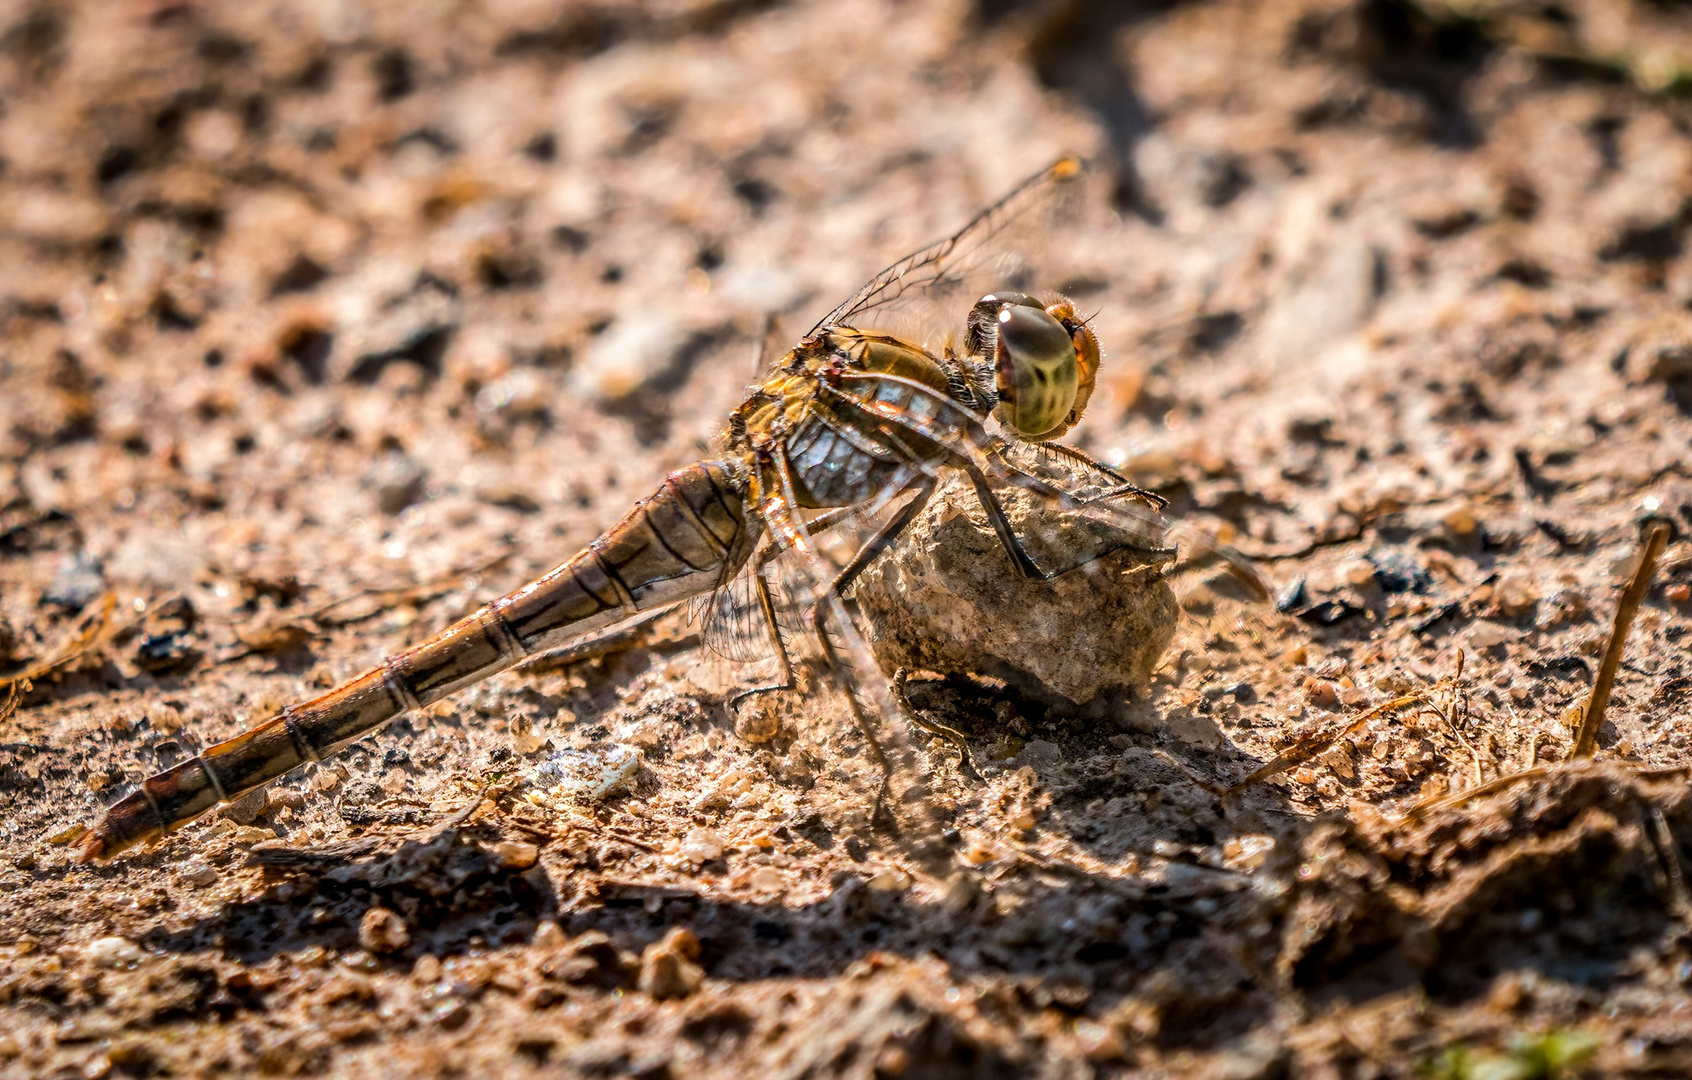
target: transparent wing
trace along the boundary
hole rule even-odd
[[[751,664],[774,658],[776,648],[770,629],[771,613],[784,642],[791,646],[794,636],[807,632],[806,602],[810,578],[797,551],[777,547],[757,553],[735,577],[708,595],[689,601],[689,620],[701,625],[701,641],[711,652],[734,663]],[[806,530],[815,543],[815,553],[836,574],[878,529],[887,515],[886,509],[907,487],[912,474],[895,476],[868,504],[827,512],[806,522]],[[770,611],[766,613],[758,582],[761,575],[771,600]]]
[[[853,614],[833,585],[838,572],[794,508],[798,503],[787,462],[778,451],[769,467],[779,494],[766,496],[761,509],[773,541],[781,548],[794,592],[814,615],[817,638],[831,675],[838,681],[879,775],[878,794],[873,805],[896,825],[905,851],[931,871],[949,861],[949,852],[941,840],[942,829],[919,770],[918,756],[910,735],[911,723],[892,692]],[[876,501],[886,507],[898,492]]]
[[[774,646],[767,617],[758,590],[756,560],[752,560],[732,579],[707,596],[698,598],[690,603],[690,621],[701,623],[702,643],[715,654],[734,663],[756,663],[774,657]],[[778,613],[786,610],[789,604],[779,604]]]
[[[1024,181],[953,234],[928,245],[890,265],[812,327],[810,333],[836,325],[860,325],[866,315],[893,309],[916,297],[936,303],[955,299],[969,280],[994,260],[1016,257],[1002,242],[1008,230],[1015,224],[1043,216],[1038,212],[1060,205],[1062,192],[1085,171],[1081,159],[1065,156]]]

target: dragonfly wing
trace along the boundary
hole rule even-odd
[[[709,595],[695,601],[689,616],[702,621],[702,641],[707,649],[726,660],[737,663],[754,663],[769,659],[775,655],[775,642],[759,595],[757,579],[758,568],[756,557],[734,577]]]
[[[690,602],[689,618],[702,626],[702,643],[715,654],[734,663],[757,663],[776,655],[768,614],[765,610],[757,578],[762,574],[776,622],[785,644],[808,631],[806,605],[810,592],[810,574],[799,551],[777,546],[758,552],[736,576],[711,593]],[[841,508],[806,523],[806,530],[828,571],[842,569],[888,516],[886,509],[919,473],[914,469],[896,474],[873,498],[860,506]]]
[[[769,469],[777,493],[766,495],[760,508],[772,538],[781,548],[783,576],[793,597],[810,617],[831,674],[839,681],[857,725],[868,742],[869,755],[880,775],[875,805],[892,813],[907,851],[932,870],[949,860],[927,787],[921,779],[916,748],[910,736],[908,719],[879,667],[853,613],[833,584],[841,569],[825,553],[825,548],[794,509],[798,502],[787,462],[778,450]],[[875,500],[884,506],[892,503],[892,495]],[[923,474],[913,468],[913,478]]]
[[[917,297],[933,303],[949,300],[997,256],[1007,255],[1004,238],[1013,225],[1044,216],[1039,212],[1058,205],[1069,183],[1084,173],[1083,163],[1075,157],[1065,157],[1021,182],[1015,188],[952,235],[932,243],[888,266],[811,328],[812,334],[826,327],[861,324],[868,315],[894,309]]]

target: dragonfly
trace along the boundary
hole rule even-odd
[[[954,233],[893,263],[822,318],[754,384],[728,418],[716,456],[673,472],[615,524],[562,564],[317,698],[284,707],[278,714],[150,777],[108,809],[79,839],[80,861],[103,860],[165,835],[309,762],[322,761],[394,720],[527,660],[579,644],[692,601],[717,612],[706,640],[756,642],[776,660],[776,678],[735,695],[737,700],[796,686],[782,624],[795,597],[810,608],[810,629],[885,777],[905,777],[890,793],[905,806],[921,799],[906,711],[882,676],[845,600],[854,580],[915,518],[949,469],[967,474],[1016,572],[1040,579],[1071,569],[1038,566],[1009,524],[994,489],[1010,483],[1034,493],[1062,512],[1103,512],[1130,523],[1151,558],[1166,560],[1164,502],[1079,450],[1056,441],[1079,421],[1093,392],[1101,355],[1095,332],[1070,301],[999,290],[982,296],[969,308],[962,339],[935,349],[870,327],[877,316],[915,298],[940,295],[981,265],[999,234],[1083,173],[1082,161],[1067,156],[1029,177]],[[818,539],[850,520],[878,522],[844,565],[825,558]],[[1032,446],[1093,478],[1087,485],[1064,484],[1025,463]]]

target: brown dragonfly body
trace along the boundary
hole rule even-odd
[[[1006,440],[986,427],[991,412],[1013,438],[1040,442],[1069,429],[1085,406],[1098,362],[1098,342],[1066,301],[1042,304],[1018,293],[989,295],[974,304],[963,349],[934,352],[896,337],[853,329],[842,322],[918,272],[929,272],[1023,192],[1076,171],[1067,158],[1017,189],[955,236],[897,263],[815,328],[748,395],[730,417],[721,458],[676,471],[610,529],[565,563],[350,681],[143,781],[112,807],[81,839],[80,858],[99,859],[165,834],[307,762],[321,760],[394,719],[543,652],[719,590],[748,568],[768,643],[781,663],[780,687],[793,683],[764,568],[781,554],[811,555],[811,535],[889,494],[915,494],[839,573],[812,570],[815,630],[827,658],[838,661],[823,626],[832,616],[838,633],[862,646],[839,602],[852,580],[922,507],[942,466],[967,470],[1019,572],[1045,576],[1020,549],[990,491],[989,481],[1017,483],[1064,502],[1066,493],[1015,469],[996,451]],[[1123,482],[1120,491],[1159,506],[1160,502]],[[862,705],[848,692],[861,724]]]

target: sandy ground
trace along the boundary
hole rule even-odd
[[[1646,0],[1087,3],[663,0],[638,5],[120,2],[0,7],[0,679],[29,673],[0,729],[0,1075],[1118,1076],[1271,1077],[1670,1075],[1692,1071],[1691,749],[1692,477],[1692,137],[1692,16]],[[880,265],[957,224],[1007,185],[1067,150],[1090,155],[1105,177],[1085,217],[1052,238],[1068,266],[1054,286],[1093,311],[1107,366],[1076,440],[1251,556],[1280,592],[1280,606],[1199,601],[1148,689],[1108,710],[1064,711],[992,683],[914,684],[915,704],[967,734],[985,781],[968,781],[947,743],[924,747],[948,865],[918,864],[854,792],[845,708],[819,675],[738,734],[696,626],[675,618],[646,644],[561,670],[509,675],[466,691],[169,839],[104,865],[76,866],[65,838],[141,777],[358,672],[567,556],[707,446],[747,380],[768,313],[799,330]],[[1676,529],[1633,630],[1594,762],[1570,762],[1574,731],[1647,519]],[[634,747],[633,790],[572,805],[534,806],[515,782],[553,750]],[[1350,730],[1322,756],[1236,795],[1214,795],[1310,732]]]

